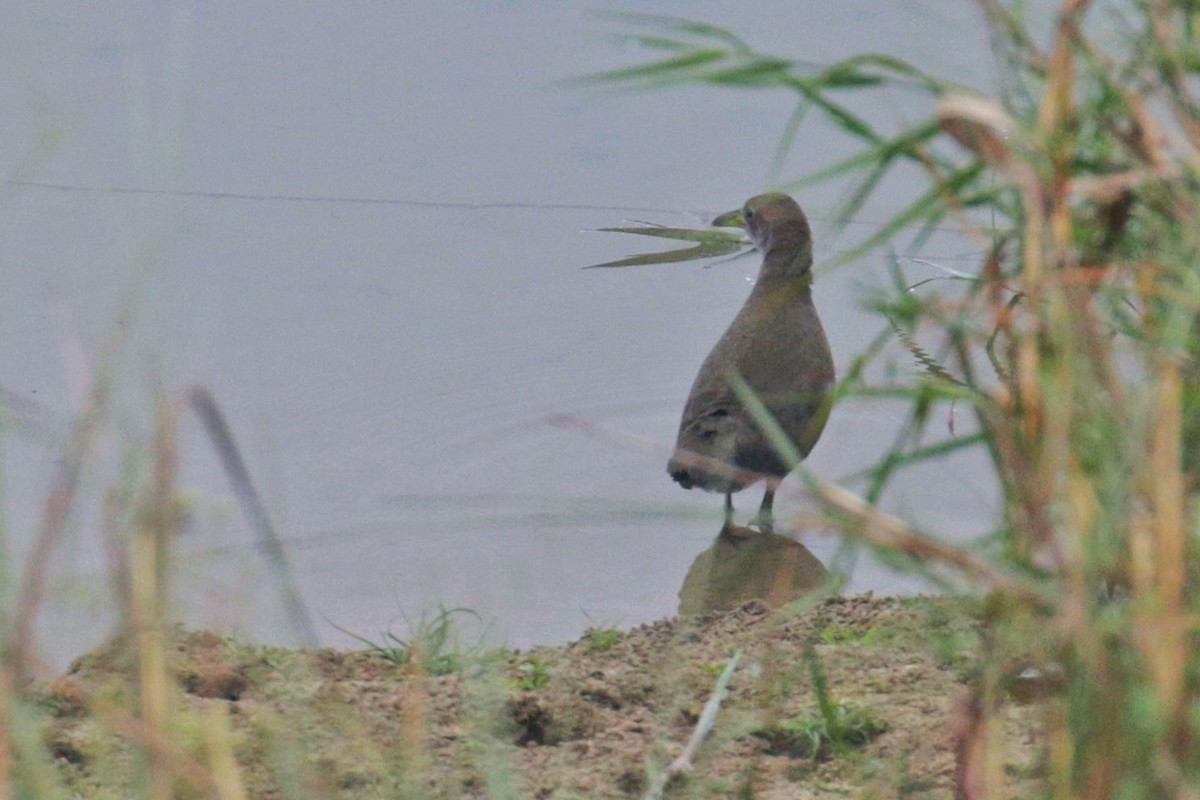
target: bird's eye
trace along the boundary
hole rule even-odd
[[[748,220],[754,217],[756,212],[751,208],[748,207],[744,209],[743,215],[744,219]]]

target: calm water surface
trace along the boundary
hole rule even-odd
[[[682,577],[719,528],[721,497],[679,490],[665,474],[665,459],[693,373],[748,293],[757,260],[587,271],[578,268],[647,248],[646,241],[586,230],[636,219],[691,226],[846,152],[846,143],[820,124],[804,130],[781,176],[766,172],[791,106],[787,96],[690,89],[650,94],[565,90],[555,82],[646,57],[604,36],[620,27],[583,13],[592,4],[520,2],[484,4],[405,3],[166,3],[135,1],[15,8],[0,34],[0,136],[6,143],[0,188],[0,381],[10,413],[3,440],[3,506],[9,564],[19,569],[30,546],[63,431],[87,394],[87,375],[114,335],[123,334],[114,418],[97,444],[69,536],[53,560],[50,603],[40,615],[41,651],[58,664],[108,635],[113,618],[99,500],[107,489],[138,477],[123,443],[149,440],[154,395],[204,383],[222,403],[285,542],[324,642],[351,645],[334,625],[371,637],[442,606],[475,608],[491,623],[492,636],[515,646],[572,638],[591,622],[629,625],[674,613]],[[777,1],[744,15],[722,3],[643,2],[638,8],[726,25],[763,50],[823,63],[866,49],[891,52],[975,85],[986,86],[985,40],[973,4]],[[269,574],[196,419],[181,421],[181,465],[191,519],[177,547],[177,617],[273,642],[294,643]],[[986,531],[996,508],[979,459],[959,457],[910,473],[884,505],[957,540]],[[809,464],[825,477],[839,479],[871,463],[899,430],[900,409],[849,402],[837,408]],[[819,276],[815,294],[841,370],[881,327],[859,304],[865,288],[883,281],[884,258],[875,256]],[[831,188],[797,194],[816,223],[818,262],[841,245],[828,239],[828,214],[842,198]],[[920,585],[860,558],[850,588],[910,592]],[[899,179],[866,208],[850,234],[867,232],[912,196]],[[973,246],[947,232],[928,247],[926,256],[959,269],[974,269]],[[827,561],[839,540],[814,531],[804,541]],[[913,113],[899,96],[877,110],[898,124]],[[776,507],[782,518],[803,504],[785,491]],[[742,510],[757,507],[758,489],[737,497]]]

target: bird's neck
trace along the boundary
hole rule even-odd
[[[764,270],[758,275],[751,293],[751,298],[756,298],[757,304],[772,308],[781,303],[786,304],[798,301],[808,303],[812,303],[812,275],[810,270],[802,273],[772,274]]]
[[[790,282],[801,279],[806,286],[811,284],[812,276],[811,270],[812,264],[812,257],[811,246],[805,246],[799,250],[789,249],[774,249],[766,254],[759,275],[760,280],[782,279]]]

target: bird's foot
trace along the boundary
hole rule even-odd
[[[760,533],[767,534],[774,534],[774,522],[773,515],[769,514],[761,514],[751,523],[757,527]]]
[[[718,534],[718,538],[723,539],[735,545],[739,545],[746,541],[752,537],[758,535],[756,531],[750,527],[734,525],[732,522],[727,522],[722,528]]]

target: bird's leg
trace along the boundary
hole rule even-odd
[[[745,541],[747,533],[752,533],[749,529],[736,527],[733,523],[733,517],[732,494],[727,492],[725,502],[725,519],[724,524],[718,535],[718,540],[724,540],[736,547],[741,545]]]
[[[760,531],[764,533],[769,533],[773,532],[773,501],[775,493],[775,486],[768,482],[760,509],[758,513],[757,521]]]

